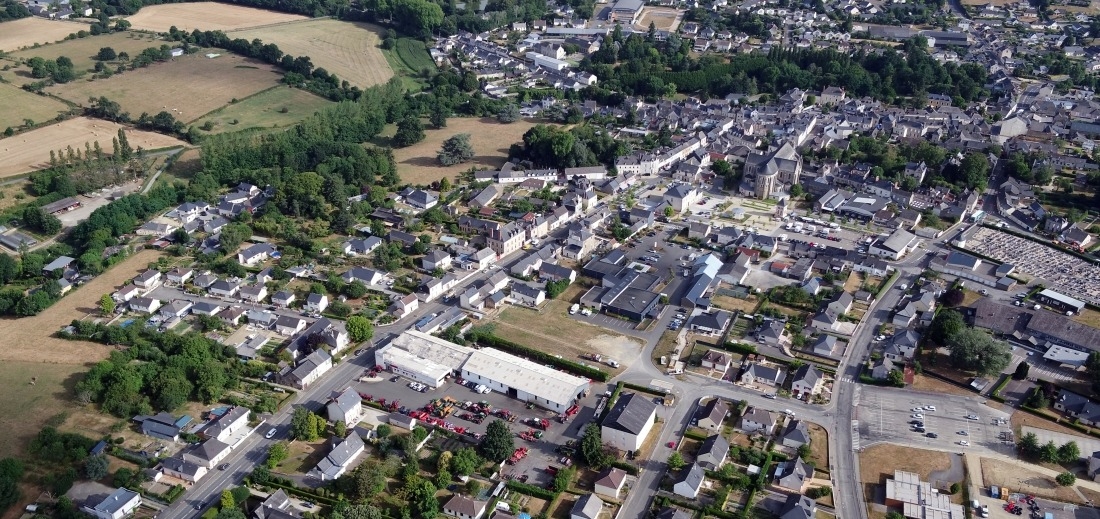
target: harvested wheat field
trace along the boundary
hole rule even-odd
[[[215,30],[228,31],[308,19],[308,17],[228,4],[212,2],[164,4],[144,7],[136,14],[127,18],[134,29],[167,32],[173,26],[180,30],[190,31],[197,29],[211,31]]]
[[[88,23],[48,20],[37,17],[30,17],[0,24],[0,51],[12,51],[31,46],[37,43],[42,44],[51,43],[62,40],[68,35],[79,31],[88,29]]]
[[[0,178],[11,176],[47,167],[51,150],[64,149],[68,146],[83,149],[84,143],[99,141],[102,149],[109,153],[112,148],[112,139],[116,137],[118,129],[124,127],[119,124],[102,120],[78,117],[8,138],[0,139],[0,147],[3,151],[4,160],[0,162]],[[147,150],[186,145],[182,140],[152,132],[135,130],[127,128],[126,134],[131,146],[136,149],[140,147]]]
[[[473,167],[480,169],[497,169],[507,160],[509,148],[512,144],[520,142],[524,133],[538,123],[531,120],[522,120],[509,124],[502,124],[491,118],[452,118],[447,121],[447,127],[440,129],[426,129],[426,139],[412,146],[393,150],[399,174],[403,182],[415,184],[429,184],[445,177],[454,178],[461,172]],[[468,133],[475,153],[474,159],[470,162],[446,167],[439,165],[436,157],[443,141],[459,133]]]
[[[125,52],[134,57],[147,48],[158,48],[164,44],[174,48],[179,43],[165,41],[154,35],[125,31],[115,33],[75,39],[12,53],[7,59],[14,61],[40,57],[46,59],[54,59],[64,56],[72,60],[77,74],[94,72],[96,61],[95,57],[101,48],[110,47],[117,52]],[[29,67],[21,66],[15,69],[13,82],[20,85],[41,80],[31,77]],[[112,61],[107,64],[117,64],[122,62]]]
[[[325,19],[304,21],[248,30],[234,31],[229,36],[248,40],[259,39],[266,43],[274,43],[287,54],[293,56],[308,56],[315,67],[323,68],[343,80],[360,87],[367,87],[388,81],[394,74],[379,46],[383,29],[371,24]]]
[[[143,112],[153,115],[165,110],[184,123],[195,120],[212,111],[227,105],[234,99],[241,99],[276,85],[281,78],[281,74],[268,64],[223,52],[219,57],[209,58],[201,54],[186,55],[168,62],[153,64],[148,67],[93,81],[78,81],[48,88],[50,93],[75,103],[82,104],[92,97],[105,97],[116,102],[135,119]]]
[[[0,336],[5,338],[6,347],[0,350],[0,361],[36,362],[55,364],[81,364],[98,361],[108,356],[108,348],[101,345],[80,341],[72,341],[53,338],[53,334],[72,321],[98,312],[98,302],[103,294],[113,292],[127,281],[146,269],[149,263],[155,262],[163,253],[153,250],[143,250],[110,269],[83,286],[76,289],[39,315],[25,318],[0,320]]]
[[[22,126],[27,118],[38,123],[53,119],[60,113],[68,111],[68,106],[58,100],[45,96],[31,93],[9,84],[0,84],[0,132],[9,127],[18,128]]]

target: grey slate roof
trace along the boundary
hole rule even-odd
[[[622,394],[611,410],[603,420],[603,426],[637,435],[641,433],[649,419],[656,409],[656,404],[645,397],[634,393]]]
[[[587,494],[578,498],[571,510],[570,517],[582,517],[588,519],[596,519],[604,504],[600,498],[593,494]]]

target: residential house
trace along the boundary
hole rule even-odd
[[[421,260],[422,268],[427,271],[431,272],[437,269],[446,270],[450,268],[452,264],[452,258],[450,254],[438,249],[435,249],[428,252]]]
[[[760,384],[771,386],[781,386],[785,380],[786,374],[780,366],[772,364],[766,364],[762,362],[754,362],[749,364],[745,371],[741,374],[740,381],[742,384],[750,386]]]
[[[360,422],[363,416],[363,411],[362,400],[357,391],[349,387],[341,392],[328,403],[326,407],[329,420],[334,423],[341,421],[350,429]]]
[[[190,446],[181,451],[180,455],[184,460],[208,469],[212,469],[225,459],[230,454],[231,450],[230,445],[222,441],[215,439],[209,439],[199,444]]]
[[[1090,426],[1094,426],[1100,423],[1100,405],[1086,397],[1063,389],[1058,394],[1052,405],[1055,409],[1069,416],[1077,419],[1079,423]]]
[[[811,327],[820,331],[837,331],[838,325],[840,322],[837,314],[828,308],[826,308],[814,315],[810,323]]]
[[[194,275],[194,270],[189,268],[175,268],[167,273],[167,281],[176,284],[182,284],[188,281]]]
[[[419,306],[419,300],[415,294],[408,294],[395,300],[389,311],[398,319],[407,315],[416,310]]]
[[[376,249],[383,244],[383,240],[376,236],[370,236],[364,239],[354,238],[345,241],[342,245],[343,254],[351,256],[366,255],[370,254]]]
[[[160,309],[160,315],[166,319],[177,318],[181,318],[187,315],[191,310],[194,304],[188,300],[179,299],[171,302]]]
[[[705,439],[702,443],[696,455],[696,462],[704,468],[710,470],[716,470],[723,464],[726,459],[730,449],[730,443],[720,434],[713,434]]]
[[[208,468],[184,460],[179,457],[171,457],[161,461],[160,467],[163,474],[180,479],[189,483],[193,484],[199,481],[208,472]]]
[[[418,209],[427,210],[437,205],[439,199],[435,194],[419,189],[411,192],[404,197],[404,201],[408,204]]]
[[[721,398],[715,397],[702,406],[698,412],[696,425],[701,428],[713,431],[721,431],[725,419],[729,412],[729,406],[727,402]]]
[[[235,297],[240,288],[240,284],[237,282],[233,282],[226,280],[218,280],[209,287],[208,291],[211,296],[226,298]]]
[[[460,519],[481,519],[485,514],[488,503],[484,501],[479,501],[456,493],[442,506],[442,514]]]
[[[304,307],[307,311],[321,313],[329,306],[329,298],[324,294],[310,293],[307,297]]]
[[[884,357],[888,358],[892,361],[902,363],[913,358],[920,340],[920,335],[915,331],[908,329],[903,329],[898,331],[884,343],[883,353]]]
[[[146,416],[142,415],[134,418],[134,421],[140,422],[142,433],[152,437],[172,441],[178,441],[181,430],[181,420],[166,412],[162,412],[153,416]]]
[[[690,512],[679,508],[665,507],[658,512],[655,519],[692,519],[694,516],[693,512]]]
[[[604,506],[603,501],[594,494],[585,494],[577,499],[570,511],[570,519],[597,519],[602,511]]]
[[[330,439],[331,448],[329,454],[317,464],[310,474],[321,481],[334,481],[349,470],[354,462],[365,450],[365,445],[362,439],[356,431],[352,430],[347,437],[342,439],[337,437]]]
[[[332,369],[332,357],[323,349],[317,349],[303,359],[292,369],[285,369],[286,373],[282,378],[284,384],[292,386],[299,389],[304,389],[314,382],[327,372]]]
[[[804,421],[800,420],[790,419],[780,434],[780,444],[793,449],[797,449],[803,445],[809,444],[811,439],[808,427]]]
[[[191,310],[193,314],[212,316],[217,314],[225,308],[222,305],[201,301],[194,304]]]
[[[289,308],[296,298],[295,294],[291,291],[287,290],[282,290],[275,293],[272,297],[272,303],[283,308]]]
[[[299,519],[302,515],[297,509],[293,508],[290,498],[283,489],[278,489],[269,495],[254,511],[254,519]]]
[[[681,214],[688,210],[692,204],[696,202],[701,196],[698,190],[693,186],[686,184],[677,184],[667,190],[663,197],[664,202],[671,206],[676,213]]]
[[[781,462],[777,464],[773,479],[773,483],[780,488],[798,493],[804,493],[814,475],[814,468],[805,462],[798,456],[793,461]]]
[[[710,350],[703,356],[701,361],[702,367],[724,373],[729,370],[729,368],[732,362],[732,358],[729,354],[716,350]]]
[[[741,418],[739,428],[747,433],[760,432],[764,434],[770,434],[776,423],[776,415],[770,411],[754,407],[750,407]]]
[[[791,386],[792,391],[800,395],[815,395],[821,392],[824,381],[824,375],[820,370],[811,364],[804,364],[793,373]]]
[[[383,273],[372,269],[360,267],[353,267],[340,276],[347,283],[358,281],[368,286],[373,285],[378,285],[382,283],[385,277]]]
[[[607,467],[598,475],[594,485],[594,493],[614,499],[619,499],[619,494],[625,482],[627,474],[624,470],[616,467]]]
[[[294,316],[280,315],[275,322],[275,329],[277,333],[286,336],[291,336],[296,334],[305,328],[306,324],[304,320]]]
[[[825,334],[817,335],[817,338],[810,349],[815,355],[824,356],[832,356],[837,344],[837,338],[834,336]]]
[[[148,297],[134,297],[129,302],[130,309],[135,312],[151,314],[157,310],[162,304],[160,300]]]
[[[150,269],[143,272],[132,280],[133,284],[144,289],[150,289],[157,285],[162,280],[162,275],[158,270]]]
[[[253,266],[261,262],[265,261],[276,253],[276,249],[271,245],[267,243],[258,243],[250,246],[237,254],[238,262],[245,266]]]
[[[219,280],[218,279],[217,276],[209,273],[205,273],[195,277],[192,283],[195,287],[203,289],[207,289]]]
[[[679,475],[673,479],[673,494],[690,499],[696,499],[702,487],[705,477],[705,472],[702,466],[696,463],[681,470]]]
[[[1087,460],[1087,474],[1089,478],[1094,481],[1100,481],[1100,451],[1095,451]]]
[[[721,335],[729,325],[732,319],[732,314],[724,310],[715,310],[717,311],[706,312],[694,315],[689,322],[689,326],[694,332],[715,335]]]
[[[234,435],[248,427],[248,422],[250,411],[248,408],[241,406],[234,406],[225,410],[225,412],[210,420],[204,428],[200,431],[200,435],[209,439],[216,439],[219,441],[228,443]]]
[[[798,494],[790,494],[786,499],[779,511],[778,519],[814,519],[816,517],[816,502],[808,497]]]
[[[249,285],[245,286],[240,289],[240,299],[254,303],[261,303],[266,299],[268,294],[266,286],[262,284],[255,285]]]
[[[512,298],[520,304],[532,307],[537,307],[545,300],[546,294],[543,289],[524,283],[518,282],[512,285],[511,294]]]
[[[761,327],[757,329],[756,335],[757,341],[773,346],[778,346],[788,340],[785,328],[785,323],[781,321],[773,319],[764,323]]]
[[[895,365],[893,361],[885,357],[873,362],[871,368],[871,377],[878,380],[885,380],[889,377],[889,373],[898,369]]]
[[[99,519],[121,519],[132,514],[142,503],[141,494],[126,488],[118,488],[109,495],[96,502],[94,498],[89,498],[88,503],[82,507],[82,511]]]
[[[621,395],[604,419],[601,428],[603,442],[622,451],[634,451],[640,448],[654,425],[657,405],[646,396],[635,393],[626,393]]]

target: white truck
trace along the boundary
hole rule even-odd
[[[812,225],[806,225],[804,229],[805,233],[810,234],[812,234],[816,232],[816,226]]]
[[[572,315],[576,314],[579,310],[581,305],[577,304],[573,304],[570,308],[569,310],[569,314]]]
[[[619,364],[617,360],[613,359],[604,359],[604,363],[613,368],[618,368]]]

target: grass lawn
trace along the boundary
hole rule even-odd
[[[812,423],[808,423],[811,440],[811,453],[808,459],[814,462],[816,468],[820,471],[829,471],[829,452],[827,431],[819,425]]]
[[[315,442],[294,441],[289,444],[289,456],[276,467],[275,471],[288,474],[299,473],[304,474],[310,470],[327,454],[324,440],[319,440]]]
[[[1100,328],[1100,312],[1086,308],[1079,314],[1071,318],[1074,319],[1073,320],[1091,327]]]
[[[653,353],[653,358],[655,363],[659,363],[662,356],[668,356],[672,354],[676,346],[677,331],[666,330],[658,341]]]
[[[749,313],[754,311],[758,303],[758,299],[754,294],[745,299],[722,295],[716,295],[711,298],[712,304],[717,307],[731,312],[738,311]]]
[[[862,275],[863,274],[852,271],[849,275],[844,284],[843,288],[844,292],[853,293],[859,290],[863,282]]]
[[[252,129],[269,129],[290,126],[334,103],[304,90],[282,86],[276,86],[240,101],[216,110],[193,122],[194,126],[200,130],[208,123],[212,128],[208,133],[213,134]]]
[[[65,364],[6,361],[0,364],[0,379],[3,383],[4,398],[0,399],[0,425],[4,430],[4,441],[0,442],[0,457],[24,457],[30,439],[39,432],[45,420],[62,413],[72,413],[79,409],[70,399],[75,385],[82,377],[87,368],[80,364]]]

